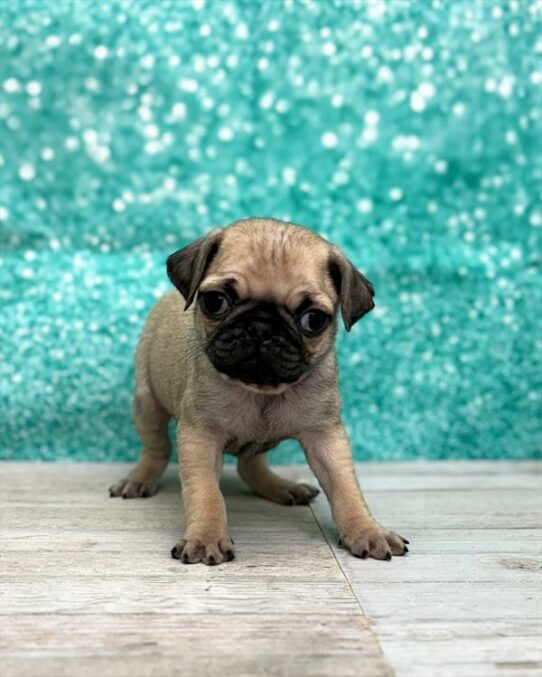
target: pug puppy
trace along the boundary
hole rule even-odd
[[[225,503],[219,487],[224,452],[237,456],[239,474],[255,493],[275,503],[290,505],[306,504],[318,494],[318,488],[281,478],[270,469],[264,453],[286,438],[297,439],[330,504],[339,533],[339,543],[357,557],[390,560],[392,556],[406,554],[408,541],[381,526],[370,513],[357,482],[348,438],[341,420],[336,358],[334,348],[339,307],[347,331],[374,306],[372,285],[336,247],[304,227],[272,219],[250,218],[210,232],[207,236],[169,256],[166,272],[176,289],[164,295],[151,310],[142,333],[136,354],[136,384],[133,418],[143,446],[140,459],[126,478],[110,487],[110,495],[131,498],[152,496],[172,454],[167,422],[175,417],[185,519],[185,535],[170,554],[185,563],[217,564],[234,559],[234,545],[228,534]]]

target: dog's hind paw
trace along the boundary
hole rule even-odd
[[[152,496],[156,491],[158,485],[148,482],[138,481],[125,478],[116,483],[109,488],[109,493],[110,497],[121,497],[125,499],[132,498],[144,498]]]

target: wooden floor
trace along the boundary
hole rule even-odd
[[[412,541],[410,555],[387,562],[355,559],[335,546],[336,536],[325,499],[320,496],[312,507],[278,507],[252,495],[231,470],[226,471],[223,484],[237,559],[220,567],[186,566],[170,558],[170,549],[181,536],[181,502],[175,468],[171,468],[157,496],[144,500],[109,499],[106,487],[125,473],[125,466],[81,464],[61,465],[5,463],[1,466],[1,635],[0,674],[4,677],[197,677],[216,676],[425,677],[540,677],[542,670],[542,487],[540,464],[459,462],[359,466],[362,487],[376,517]],[[292,467],[279,470],[299,479],[311,476],[306,468]]]

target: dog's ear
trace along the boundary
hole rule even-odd
[[[350,331],[351,327],[367,313],[373,309],[375,304],[373,300],[374,290],[372,285],[342,253],[338,248],[333,248],[328,265],[329,274],[339,298],[343,320],[346,330]]]
[[[193,301],[200,284],[207,270],[218,250],[222,236],[222,230],[215,229],[206,236],[170,255],[167,260],[167,274],[172,283],[181,293],[186,301],[185,310],[189,308]]]

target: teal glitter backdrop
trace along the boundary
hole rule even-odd
[[[169,287],[164,266],[165,256],[215,226],[251,215],[272,216],[306,224],[338,244],[375,284],[377,308],[347,335],[342,331],[338,346],[345,417],[357,459],[464,458],[532,458],[540,454],[541,311],[542,50],[541,3],[536,0],[303,1],[180,1],[11,0],[1,3],[1,141],[2,457],[7,458],[135,459],[139,445],[130,420],[133,351],[148,308]],[[289,444],[272,453],[277,461],[300,460],[301,450]]]

